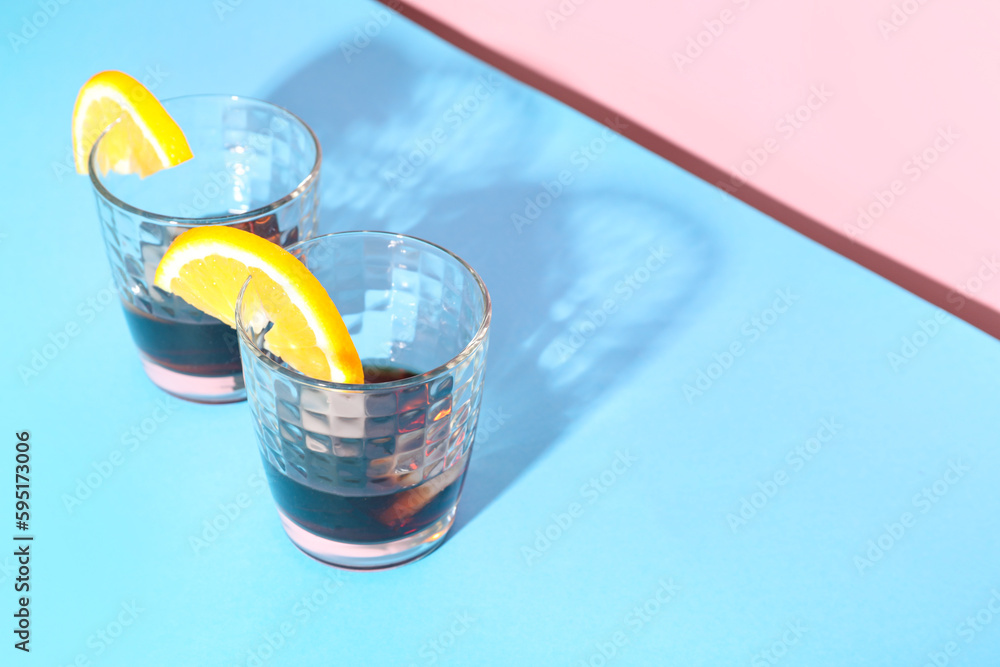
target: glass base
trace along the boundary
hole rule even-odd
[[[306,554],[324,563],[349,570],[375,570],[392,568],[418,559],[428,554],[443,543],[444,538],[452,526],[456,512],[457,504],[437,521],[420,531],[392,541],[368,544],[341,542],[317,535],[303,528],[278,509],[279,515],[286,533],[294,544]]]
[[[165,368],[150,359],[140,352],[140,357],[145,373],[156,386],[177,397],[189,401],[212,404],[229,403],[246,400],[246,392],[242,373],[224,376],[212,377],[189,375]]]

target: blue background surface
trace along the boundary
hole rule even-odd
[[[14,431],[31,430],[32,456],[32,653],[16,652],[8,629],[0,663],[61,665],[427,665],[432,664],[923,665],[954,641],[950,665],[991,665],[1000,662],[1000,615],[980,610],[1000,609],[1000,463],[996,398],[1000,344],[984,334],[940,311],[551,100],[500,74],[371,2],[198,1],[157,4],[67,2],[23,44],[10,42],[42,5],[9,1],[2,10],[0,138],[5,202],[0,244],[5,309],[1,515],[13,522]],[[412,233],[454,249],[483,274],[495,304],[486,394],[472,466],[454,532],[438,551],[420,562],[382,573],[341,572],[305,558],[284,536],[262,477],[247,405],[203,406],[170,399],[145,379],[113,293],[89,183],[72,171],[69,118],[78,88],[92,73],[114,67],[144,79],[159,97],[216,91],[260,97],[289,107],[313,126],[323,143],[322,230],[373,228]],[[517,215],[565,170],[572,179],[530,224],[515,224]],[[14,607],[12,546],[0,555],[0,612],[9,620]],[[869,565],[861,560],[880,537],[885,550]],[[940,495],[933,504],[918,495],[936,483]],[[904,339],[924,343],[903,358]]]

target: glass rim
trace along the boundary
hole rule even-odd
[[[334,237],[362,235],[394,238],[417,242],[436,248],[458,262],[473,278],[483,297],[483,313],[478,328],[470,340],[460,352],[448,361],[430,370],[411,377],[395,381],[371,384],[340,383],[313,378],[293,369],[281,365],[273,361],[254,343],[241,318],[241,306],[245,292],[252,279],[250,275],[245,281],[236,300],[235,313],[236,328],[241,342],[246,344],[256,358],[270,368],[298,383],[330,390],[366,392],[389,390],[426,383],[434,377],[450,370],[464,361],[483,344],[487,335],[492,315],[491,299],[486,285],[478,273],[463,259],[444,247],[416,236],[378,230],[356,230],[330,233],[304,240],[285,248],[288,252]]]
[[[314,182],[318,179],[322,160],[322,150],[318,138],[310,126],[297,115],[285,108],[263,100],[245,96],[221,94],[193,94],[167,98],[160,101],[164,104],[181,100],[210,99],[249,102],[271,108],[287,114],[304,128],[311,138],[316,150],[315,160],[308,173],[294,189],[273,202],[249,211],[221,216],[211,216],[191,218],[178,216],[173,216],[147,211],[124,201],[110,192],[99,177],[96,162],[96,153],[101,142],[110,129],[120,122],[122,116],[118,117],[104,129],[95,141],[88,156],[88,176],[94,189],[100,197],[116,207],[151,222],[165,226],[186,228],[227,224],[234,224],[266,215],[282,207],[297,198]]]

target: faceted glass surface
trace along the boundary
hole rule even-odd
[[[374,232],[350,232],[320,237],[291,249],[321,281],[338,307],[366,366],[404,368],[419,374],[407,379],[382,384],[348,385],[320,382],[301,375],[264,350],[263,336],[268,328],[250,279],[236,308],[247,390],[261,452],[282,519],[334,543],[383,545],[437,527],[436,542],[451,523],[472,446],[481,402],[490,310],[489,297],[477,275],[459,259],[439,247],[410,237]]]
[[[164,106],[182,128],[195,156],[188,162],[141,179],[137,175],[101,174],[96,169],[103,146],[99,139],[91,156],[91,175],[105,247],[130,330],[148,375],[160,387],[183,398],[208,402],[239,400],[245,396],[235,331],[152,284],[155,269],[172,240],[193,226],[226,225],[250,231],[285,247],[314,236],[317,224],[320,148],[310,129],[291,113],[267,103],[248,99],[214,95],[185,97],[164,101]]]

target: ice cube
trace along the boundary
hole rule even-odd
[[[437,494],[452,484],[463,473],[465,466],[463,461],[431,479],[420,485],[399,494],[393,504],[375,516],[384,525],[395,528],[402,526],[434,499]]]

